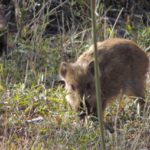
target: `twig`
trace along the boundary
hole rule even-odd
[[[122,8],[119,13],[115,22],[113,26],[112,31],[110,34],[109,39],[111,37],[117,23],[122,12],[124,8]]]

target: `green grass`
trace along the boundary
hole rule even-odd
[[[89,121],[85,124],[80,123],[77,119],[75,113],[70,110],[64,100],[65,93],[63,93],[62,88],[58,87],[57,89],[47,89],[42,85],[36,86],[29,88],[25,88],[23,84],[19,84],[12,87],[6,91],[1,92],[1,102],[0,111],[1,115],[0,122],[1,120],[0,141],[0,149],[91,149],[100,149],[100,132],[98,126],[96,122]],[[117,102],[107,108],[105,115],[105,119],[107,123],[113,122],[115,133],[111,134],[105,130],[105,134],[106,142],[107,149],[138,149],[146,147],[149,147],[149,139],[150,141],[149,132],[149,111],[148,109],[143,118],[138,117],[136,113],[136,108],[133,102],[128,97],[124,97],[125,102],[118,105]],[[34,121],[34,119],[42,116],[42,120],[38,122]],[[147,101],[150,97],[150,93],[147,93]]]

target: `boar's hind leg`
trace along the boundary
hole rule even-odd
[[[143,79],[142,81],[142,78],[139,78],[135,80],[134,78],[134,81],[131,87],[131,91],[133,95],[134,96],[138,97],[136,101],[137,107],[137,111],[138,115],[141,115],[143,110],[144,110],[145,100],[144,102],[145,96],[145,80]]]

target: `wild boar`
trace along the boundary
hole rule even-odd
[[[117,38],[109,39],[102,42],[97,43],[98,52],[98,56],[97,54],[99,64],[100,72],[101,88],[102,106],[103,112],[109,102],[114,100],[118,95],[119,93],[124,94],[131,96],[135,96],[139,98],[139,103],[144,103],[145,85],[149,62],[148,58],[145,52],[140,48],[136,44],[130,40]],[[91,114],[96,115],[97,111],[96,100],[95,84],[94,69],[94,47],[92,46],[86,51],[80,55],[76,62],[72,63],[63,62],[61,63],[59,73],[62,79],[65,83],[65,87],[67,91],[67,95],[66,98],[68,102],[74,110],[79,111],[85,111],[84,104],[87,110],[87,115]]]

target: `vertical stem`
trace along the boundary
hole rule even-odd
[[[104,150],[106,149],[105,145],[104,132],[103,117],[102,106],[101,91],[100,74],[100,70],[98,62],[97,53],[97,48],[96,33],[96,22],[95,15],[94,11],[95,13],[95,8],[96,2],[95,0],[91,0],[91,6],[92,22],[93,37],[94,49],[94,56],[95,60],[94,63],[95,61],[94,67],[95,65],[95,78],[96,94],[97,106],[97,110],[99,122],[100,129],[101,133],[102,149]]]
[[[17,28],[17,35],[15,39],[15,43],[17,40],[18,39],[21,37],[21,31],[22,33],[21,29],[22,31],[21,19],[20,12],[19,1],[17,0],[12,0],[13,4],[15,8],[15,16]]]

